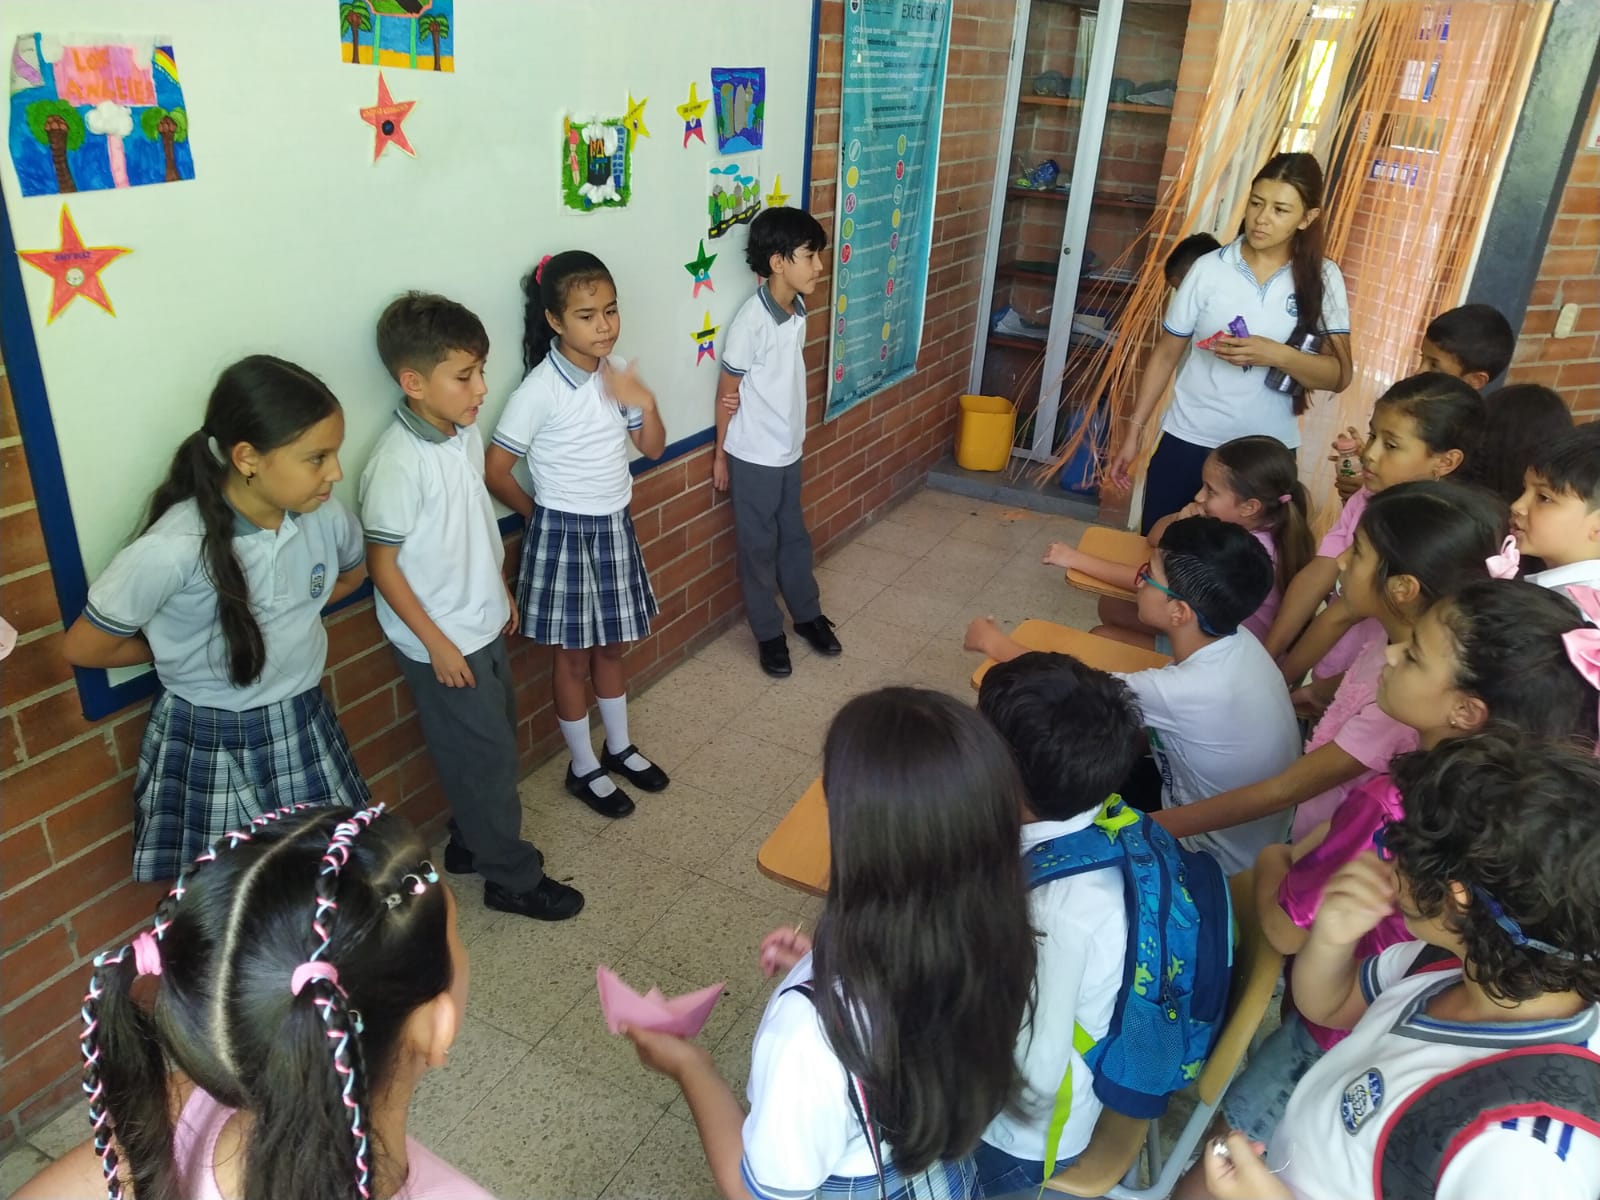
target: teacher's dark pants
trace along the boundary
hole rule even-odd
[[[1165,516],[1178,511],[1194,500],[1201,486],[1203,465],[1212,448],[1188,443],[1164,431],[1146,472],[1141,521],[1141,532],[1147,535],[1155,523]]]

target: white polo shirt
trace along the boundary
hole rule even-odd
[[[120,552],[90,588],[84,615],[96,627],[113,636],[130,637],[142,630],[151,646],[157,675],[164,687],[192,705],[237,711],[278,703],[317,686],[326,664],[327,637],[321,617],[337,576],[362,564],[364,547],[359,521],[336,499],[331,498],[309,514],[286,513],[278,531],[262,529],[235,513],[232,550],[241,565],[266,650],[264,670],[255,682],[238,688],[229,679],[228,652],[217,617],[217,596],[200,551],[205,529],[193,499],[174,504],[149,530]]]
[[[1588,559],[1558,567],[1554,567],[1524,576],[1526,581],[1548,589],[1559,590],[1565,593],[1572,585],[1600,589],[1600,559]]]
[[[1259,434],[1271,435],[1293,450],[1301,437],[1291,398],[1266,388],[1267,367],[1236,367],[1195,345],[1176,376],[1173,400],[1163,419],[1162,430],[1196,446],[1215,447],[1238,437]],[[1287,263],[1262,285],[1241,256],[1242,238],[1198,259],[1178,288],[1162,321],[1166,332],[1196,342],[1226,329],[1235,316],[1243,318],[1250,334],[1286,343],[1299,320],[1291,266]],[[1327,334],[1348,334],[1351,327],[1343,275],[1331,260],[1323,260],[1322,327]]]
[[[1349,1035],[1312,1066],[1296,1088],[1267,1152],[1269,1165],[1284,1168],[1281,1177],[1297,1197],[1307,1200],[1341,1200],[1373,1194],[1374,1161],[1383,1129],[1405,1099],[1436,1077],[1505,1050],[1563,1043],[1581,1045],[1600,1053],[1600,1006],[1591,1005],[1567,1020],[1460,1024],[1427,1015],[1428,1000],[1461,979],[1460,967],[1404,976],[1425,945],[1414,941],[1391,947],[1362,965],[1359,981],[1371,1006]],[[1433,1195],[1439,1200],[1589,1200],[1600,1194],[1600,1138],[1552,1118],[1525,1117],[1489,1125],[1461,1144],[1443,1170]]]
[[[1036,973],[1036,1003],[1031,1023],[1019,1031],[1016,1054],[1026,1086],[1019,1113],[1001,1112],[982,1135],[986,1143],[1014,1157],[1037,1162],[1046,1160],[1048,1132],[1057,1093],[1070,1072],[1071,1108],[1055,1153],[1058,1164],[1083,1152],[1103,1106],[1093,1090],[1093,1074],[1074,1047],[1074,1026],[1079,1025],[1096,1041],[1106,1035],[1123,979],[1128,929],[1122,872],[1111,867],[1045,883],[1029,892],[1030,923],[1039,934]],[[1046,840],[1088,828],[1098,813],[1091,811],[1065,821],[1032,822],[1022,826],[1021,846],[1024,853]]]
[[[806,335],[805,304],[797,294],[790,310],[778,307],[765,283],[743,304],[723,335],[723,370],[739,378],[740,407],[730,420],[722,443],[726,453],[744,462],[759,466],[786,467],[801,458],[805,433],[806,375],[803,353]]]
[[[1116,673],[1133,691],[1142,712],[1153,757],[1163,779],[1163,808],[1179,807],[1278,775],[1302,753],[1299,729],[1279,668],[1252,634],[1243,628],[1202,648],[1180,663],[1132,673]],[[1187,847],[1211,852],[1228,876],[1252,867],[1262,847],[1286,841],[1293,815],[1292,809],[1229,828],[1182,839]]]
[[[379,440],[363,472],[358,493],[368,542],[398,548],[397,565],[427,614],[464,656],[495,641],[509,618],[509,602],[503,576],[504,548],[491,499],[484,484],[484,451],[482,435],[476,425],[458,428],[449,438],[402,404]],[[418,638],[377,590],[375,606],[381,628],[394,646],[412,661],[428,662],[431,658]]]
[[[604,392],[598,374],[583,370],[562,355],[556,341],[543,361],[536,365],[510,397],[494,433],[493,443],[527,460],[535,491],[535,501],[542,507],[571,514],[608,516],[628,507],[632,493],[632,477],[629,470],[629,431],[643,427],[642,412],[619,405]],[[621,370],[628,364],[615,354],[607,359],[612,369]]]

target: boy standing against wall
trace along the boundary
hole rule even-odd
[[[821,608],[810,537],[805,527],[801,499],[801,461],[806,422],[805,305],[801,297],[811,293],[824,274],[825,231],[813,217],[798,208],[766,208],[751,222],[746,256],[749,267],[764,280],[754,296],[744,303],[725,332],[717,405],[713,488],[732,491],[739,578],[749,622],[758,643],[760,665],[769,676],[786,677],[793,671],[776,594],[781,592],[797,633],[819,654],[837,656],[842,648]]]
[[[450,838],[443,861],[451,873],[479,872],[485,879],[484,902],[488,908],[549,921],[569,919],[584,907],[581,893],[544,875],[541,852],[522,836],[514,685],[503,635],[517,622],[503,574],[504,545],[484,479],[484,445],[476,421],[486,390],[482,373],[490,342],[476,315],[444,297],[413,292],[392,301],[378,320],[377,347],[383,361],[405,396],[361,475],[360,500],[379,623],[395,649],[451,811]]]

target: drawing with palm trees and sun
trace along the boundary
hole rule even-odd
[[[338,0],[342,60],[348,63],[447,72],[454,71],[453,0]]]
[[[17,37],[10,66],[10,150],[23,196],[59,194],[193,179],[187,110],[172,49],[153,38],[60,36],[34,33]]]

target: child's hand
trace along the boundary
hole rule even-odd
[[[726,492],[729,488],[729,474],[727,456],[723,451],[719,450],[714,452],[712,464],[712,485],[715,492]]]
[[[1239,338],[1225,334],[1214,341],[1209,348],[1213,354],[1232,365],[1243,367],[1259,365],[1276,366],[1284,345],[1273,340],[1255,335]]]
[[[1070,546],[1062,542],[1052,542],[1048,547],[1041,561],[1043,565],[1050,565],[1068,569],[1075,566],[1078,552],[1075,547]]]
[[[679,1081],[692,1064],[701,1059],[709,1060],[709,1055],[703,1047],[688,1039],[665,1033],[624,1026],[619,1032],[632,1041],[642,1065],[652,1071]]]
[[[1133,483],[1131,467],[1139,452],[1142,432],[1142,426],[1134,426],[1125,437],[1119,446],[1105,472],[1105,480],[1113,489],[1126,491],[1132,489]]]
[[[1371,851],[1367,851],[1341,868],[1326,885],[1321,904],[1312,927],[1312,936],[1333,945],[1352,946],[1395,910],[1397,891],[1394,868]]]
[[[602,383],[608,395],[622,405],[647,411],[655,406],[655,395],[643,384],[639,374],[637,362],[631,362],[621,370],[612,367],[609,359],[601,359],[600,366]]]
[[[1192,501],[1178,512],[1176,519],[1187,519],[1192,517],[1205,515],[1203,508],[1198,501]]]
[[[1296,717],[1310,721],[1320,719],[1330,701],[1320,694],[1316,682],[1307,685],[1291,691],[1290,698]]]
[[[787,973],[802,958],[812,950],[813,940],[796,928],[785,927],[773,931],[764,938],[760,948],[760,962],[764,975],[770,978],[780,973]]]
[[[455,645],[446,640],[436,647],[429,647],[429,656],[438,682],[447,688],[475,688],[475,678],[468,665],[466,659]],[[515,620],[516,609],[513,604],[512,613]]]
[[[1233,1130],[1225,1139],[1226,1155],[1215,1152],[1216,1141],[1208,1141],[1201,1154],[1202,1168],[1208,1191],[1218,1200],[1292,1200],[1292,1192],[1270,1170],[1261,1156],[1266,1148],[1260,1143],[1252,1142],[1242,1133]]]
[[[974,618],[969,625],[964,638],[963,646],[966,650],[988,654],[988,649],[994,640],[1002,636],[992,616]]]
[[[718,401],[723,411],[731,416],[738,411],[740,404],[740,392],[736,389],[733,391],[719,396]]]

